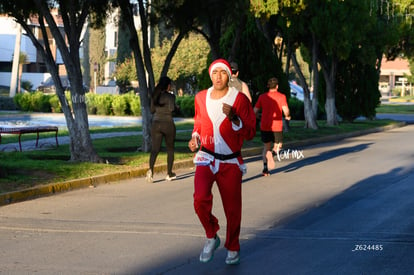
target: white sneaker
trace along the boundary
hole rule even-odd
[[[220,243],[220,239],[217,234],[214,238],[208,238],[200,255],[199,261],[205,263],[211,261],[214,255],[214,251],[219,247]]]
[[[176,174],[174,173],[170,174],[172,175],[167,175],[165,179],[168,181],[171,181],[176,179]]]
[[[146,181],[150,183],[154,182],[153,181],[153,176],[151,170],[148,170],[146,174]]]
[[[240,256],[239,251],[231,251],[229,250],[227,254],[226,261],[225,259],[226,264],[231,265],[235,265],[239,264],[240,260]]]

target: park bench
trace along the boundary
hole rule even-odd
[[[58,141],[57,137],[58,133],[58,127],[54,126],[28,126],[16,127],[0,126],[0,144],[1,142],[1,135],[4,134],[14,134],[19,135],[19,143],[20,153],[22,150],[21,139],[21,135],[24,134],[31,133],[35,133],[37,134],[36,143],[36,147],[38,147],[39,135],[39,133],[46,132],[55,132],[56,147],[58,147]]]

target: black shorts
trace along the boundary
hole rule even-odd
[[[273,142],[274,143],[282,143],[283,141],[283,133],[282,131],[278,132],[266,131],[261,131],[261,139],[263,143]]]

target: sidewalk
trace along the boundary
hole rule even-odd
[[[145,176],[146,169],[138,168],[127,171],[110,174],[96,176],[46,185],[39,186],[19,191],[0,194],[0,206],[12,203],[23,201],[53,194],[72,190],[82,188],[92,187],[101,184],[105,184],[122,180]],[[351,137],[369,134],[382,131],[386,131],[406,125],[406,122],[395,122],[397,123],[384,127],[382,127],[338,135],[311,139],[295,142],[286,142],[284,146],[294,148],[335,141]],[[143,133],[139,132],[116,132],[114,133],[108,133],[92,134],[92,139],[104,138],[129,135],[139,135]],[[256,156],[260,155],[262,151],[262,147],[257,147],[253,148],[247,148],[242,150],[243,157]],[[174,164],[174,169],[184,168],[193,166],[193,162],[190,158],[189,160],[177,161]],[[54,138],[49,138],[39,139],[39,148],[47,148],[47,146],[54,146]],[[34,146],[34,141],[26,141],[22,143],[23,151],[36,149]],[[60,145],[69,143],[69,137],[58,137]],[[157,171],[162,171],[166,170],[166,164],[156,166]],[[6,144],[6,146],[18,148],[18,143]],[[0,145],[0,151],[4,149]]]

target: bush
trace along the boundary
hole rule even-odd
[[[304,103],[298,99],[296,98],[291,97],[290,99],[289,97],[288,104],[290,113],[292,120],[304,120]]]
[[[392,96],[400,97],[402,92],[402,88],[401,87],[397,87],[393,89],[392,90]]]
[[[127,107],[126,114],[129,115],[140,116],[141,114],[141,108],[140,99],[138,95],[136,95],[133,91],[124,95],[125,98],[128,104],[128,109]]]
[[[23,111],[31,111],[30,106],[31,108],[31,94],[29,93],[20,93],[15,95],[14,100],[15,103],[18,108],[19,109]]]
[[[363,63],[358,60],[349,59],[338,64],[338,73],[336,77],[336,84],[335,101],[338,115],[345,121],[352,122],[360,116],[363,116],[371,119],[375,118],[376,111],[375,110],[380,102],[380,93],[378,87],[379,76],[375,66],[371,66]]]
[[[114,114],[114,115],[121,116],[126,115],[128,107],[127,101],[124,95],[116,95],[114,97],[113,95],[111,106],[112,106],[112,110]]]
[[[35,92],[33,93],[21,93],[17,94],[14,98],[14,101],[18,108],[23,111],[49,112],[51,111],[51,106],[49,101],[51,96],[47,95],[46,95],[41,92]]]
[[[135,66],[135,62],[133,58],[125,59],[124,63],[117,64],[117,68],[114,74],[114,76],[116,79],[116,83],[120,88],[120,93],[126,93],[128,90],[130,86],[132,81],[136,80],[136,75],[137,77]]]
[[[92,93],[89,93],[85,94],[86,98],[86,102],[87,110],[88,114],[95,115],[97,112],[97,105],[96,101],[97,95]]]
[[[49,105],[50,103],[52,113],[62,113],[62,108],[58,97],[55,93],[55,95],[52,95],[49,99]]]
[[[185,96],[181,97],[177,97],[176,100],[177,105],[180,107],[180,111],[182,116],[185,117],[193,117],[195,113],[194,112],[194,96]]]
[[[104,94],[102,95],[96,95],[96,114],[99,115],[109,115],[113,114],[112,109],[111,111],[112,101],[112,96],[108,94]]]
[[[51,112],[51,106],[49,102],[50,96],[45,94],[41,92],[35,92],[32,94],[31,101],[31,111],[42,112]]]
[[[126,115],[141,116],[141,107],[140,98],[133,92],[121,95],[113,95],[107,94],[99,95],[91,93],[85,93],[87,110],[88,114],[107,115],[117,115],[121,116]],[[24,111],[50,112],[61,113],[62,109],[58,96],[55,94],[51,95],[47,95],[41,92],[34,92],[30,93],[17,94],[14,98],[4,98],[5,99],[9,99],[10,105],[16,106],[16,109]],[[177,97],[177,103],[180,107],[183,116],[189,117],[194,116],[194,96],[186,96],[182,97]],[[70,108],[72,108],[72,103],[70,99],[70,92],[65,92],[65,96]],[[3,107],[3,98],[0,98],[1,99],[0,104],[1,109],[7,109]]]

